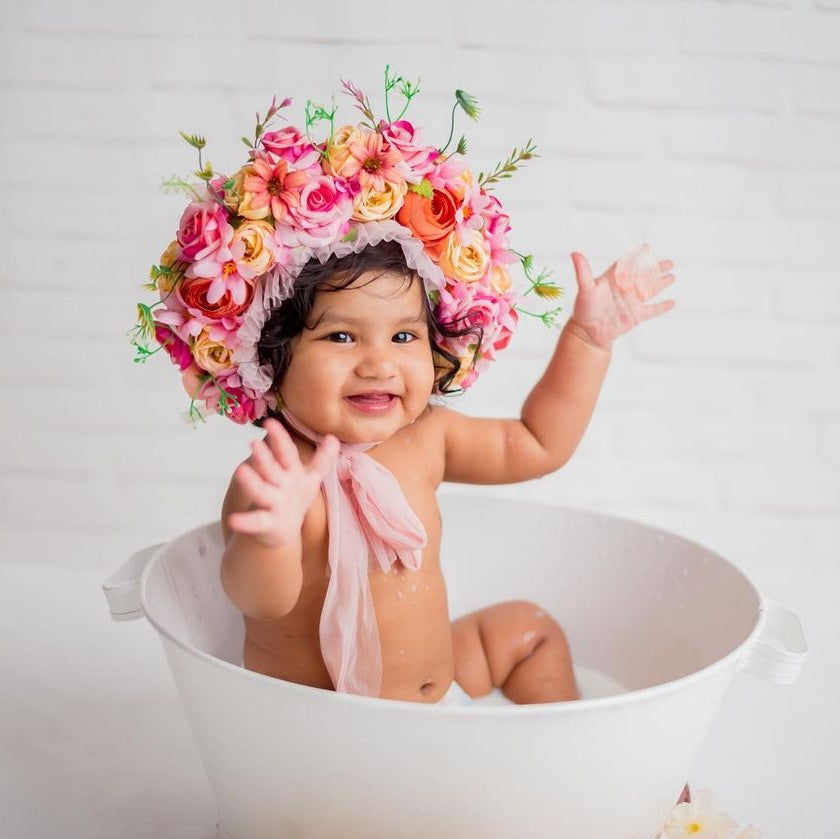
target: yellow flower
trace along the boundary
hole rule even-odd
[[[266,244],[266,237],[271,237],[275,231],[271,224],[265,221],[246,221],[236,229],[233,235],[232,244],[242,241],[245,245],[245,252],[240,262],[249,267],[253,268],[257,275],[261,275],[268,271],[274,264],[274,254]]]
[[[231,188],[224,191],[223,200],[225,205],[234,213],[238,213],[240,204],[241,197],[244,191],[243,184],[245,173],[245,167],[243,167],[234,174],[231,179],[233,183]]]
[[[192,354],[199,367],[215,376],[230,369],[233,365],[233,351],[222,343],[212,340],[209,336],[208,328],[206,326],[193,341]]]
[[[159,275],[157,279],[157,288],[164,295],[169,294],[177,282],[183,275],[186,267],[185,263],[178,261],[178,256],[180,252],[180,247],[177,241],[173,240],[160,257],[160,265],[170,269],[171,273],[168,275]]]
[[[439,257],[439,265],[445,275],[459,281],[466,282],[475,282],[480,280],[486,275],[490,260],[490,252],[483,236],[480,231],[472,231],[471,239],[466,245],[462,245],[458,233],[454,232],[450,235]]]
[[[339,177],[344,177],[343,168],[351,156],[350,148],[355,143],[360,142],[362,136],[357,126],[345,125],[335,131],[325,163],[325,168],[327,172]]]
[[[373,185],[369,184],[363,188],[354,201],[353,219],[364,222],[375,221],[380,221],[393,218],[402,206],[407,190],[407,185],[404,181],[398,184],[388,181],[383,181],[384,191],[374,191]]]
[[[497,264],[491,269],[489,281],[493,290],[500,294],[504,294],[510,289],[512,282],[509,272],[501,265]]]

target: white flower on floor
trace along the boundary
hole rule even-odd
[[[657,839],[761,839],[761,833],[751,825],[737,833],[738,825],[728,814],[715,811],[711,793],[704,790],[690,803],[682,803],[675,806],[668,815],[664,826]]]

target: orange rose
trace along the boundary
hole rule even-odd
[[[247,309],[251,302],[254,292],[253,283],[246,283],[246,298],[240,305],[233,302],[231,290],[227,289],[220,300],[213,304],[209,304],[207,300],[207,293],[213,280],[208,278],[184,279],[179,285],[176,293],[186,307],[197,310],[209,318],[218,319],[239,315]]]
[[[434,189],[432,199],[427,198],[414,192],[409,192],[405,197],[402,207],[397,215],[397,222],[410,229],[415,236],[422,241],[425,247],[436,256],[439,255],[448,237],[455,227],[455,214],[458,208],[455,200],[449,191]]]

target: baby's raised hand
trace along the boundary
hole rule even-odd
[[[231,531],[249,535],[268,547],[284,547],[299,538],[305,515],[338,454],[339,446],[336,438],[329,435],[318,445],[314,454],[307,464],[302,463],[296,446],[282,425],[274,419],[269,419],[263,424],[268,438],[251,443],[252,456],[235,470],[233,479],[250,503],[248,511],[233,513],[226,519]]]
[[[609,267],[603,275],[594,280],[587,259],[580,253],[572,254],[578,288],[573,314],[571,319],[593,344],[608,348],[614,339],[629,331],[641,322],[669,311],[674,305],[672,300],[655,303],[646,302],[674,282],[672,261],[654,261],[650,254],[650,245],[644,245]]]

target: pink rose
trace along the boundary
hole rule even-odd
[[[276,236],[278,243],[288,246],[301,245],[308,247],[317,247],[339,239],[349,228],[350,218],[353,211],[353,189],[346,181],[325,175],[309,180],[300,193],[299,204],[290,211],[290,224],[277,225]]]
[[[182,215],[177,236],[177,241],[180,246],[182,258],[190,260],[204,257],[219,247],[222,237],[222,230],[227,224],[224,211],[216,204],[212,202],[194,202],[189,204]]]
[[[416,176],[418,181],[431,172],[435,166],[435,161],[439,153],[437,149],[423,144],[421,132],[406,120],[399,120],[392,123],[380,122],[380,132],[390,145],[399,150],[404,161]]]
[[[284,160],[294,165],[296,169],[307,169],[313,166],[319,166],[320,152],[312,144],[306,136],[301,134],[295,126],[287,126],[279,130],[266,132],[262,136],[260,142],[264,149],[271,155]]]
[[[157,322],[155,324],[155,336],[157,341],[161,344],[173,363],[182,371],[188,368],[193,362],[192,355],[188,345],[177,336],[170,326]]]

